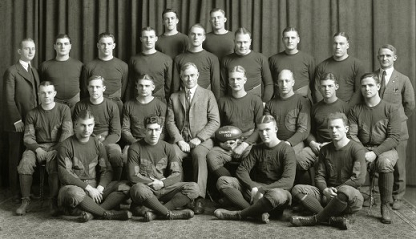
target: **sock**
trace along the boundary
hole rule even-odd
[[[83,210],[84,210],[91,213],[95,216],[101,216],[103,215],[105,211],[101,206],[94,202],[94,200],[88,196],[85,196],[83,201],[80,202],[78,206]]]
[[[304,194],[304,196],[300,199],[300,203],[309,210],[315,214],[319,213],[320,212],[324,209],[319,201],[314,197],[310,195]]]
[[[244,209],[249,207],[250,205],[244,198],[242,194],[238,189],[232,188],[225,188],[220,190],[223,195],[234,205],[238,206],[240,209]]]
[[[121,202],[127,198],[127,194],[126,196],[123,192],[113,192],[108,195],[100,206],[104,209],[107,210],[113,209],[118,206],[119,206]]]
[[[231,174],[225,167],[221,167],[213,171],[214,176],[215,174],[216,179],[220,178],[222,176],[231,176]]]
[[[392,193],[393,189],[394,177],[392,172],[388,172],[390,173],[379,173],[379,184],[380,194],[381,204],[391,203],[392,201]]]
[[[256,216],[260,215],[265,212],[269,212],[273,210],[274,208],[272,204],[265,198],[264,197],[260,199],[257,202],[250,206],[246,208],[241,211],[241,217],[243,218]]]
[[[341,201],[338,197],[333,198],[328,204],[321,212],[316,215],[316,218],[318,222],[327,222],[330,217],[333,216],[337,216],[344,211],[347,206],[347,202]]]
[[[172,199],[165,204],[165,207],[169,210],[174,210],[177,208],[183,207],[191,201],[190,198],[183,194],[179,192],[180,193],[176,193]]]
[[[19,178],[21,190],[22,198],[30,198],[30,195],[33,178],[32,175],[26,174],[19,174]]]
[[[155,211],[159,214],[165,216],[168,214],[169,210],[162,204],[161,203],[153,194],[151,197],[150,197],[146,200],[142,202],[143,205]]]

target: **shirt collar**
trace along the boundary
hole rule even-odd
[[[28,68],[30,64],[30,62],[24,62],[26,61],[19,60],[19,62],[27,72],[28,70]]]

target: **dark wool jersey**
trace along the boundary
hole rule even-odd
[[[349,143],[340,149],[336,149],[332,142],[326,145],[320,150],[319,157],[316,167],[316,173],[315,180],[317,188],[322,192],[326,187],[337,187],[341,185],[347,185],[358,189],[365,181],[366,174],[365,149],[363,146],[356,142],[350,140]]]
[[[259,96],[250,94],[248,94],[243,97],[239,98],[235,98],[231,96],[225,96],[219,99],[218,104],[219,109],[221,126],[227,126],[231,125],[239,128],[243,133],[256,128],[256,122],[259,121],[263,114],[263,104]],[[256,141],[250,141],[251,137],[244,141],[250,144],[254,144]]]
[[[265,114],[270,114],[276,119],[277,125],[278,130],[277,135],[280,140],[284,140],[290,142],[291,145],[294,146],[306,139],[308,137],[310,130],[310,104],[309,100],[302,96],[297,94],[295,94],[290,97],[286,99],[279,97],[273,99],[266,103],[265,110]]]
[[[223,57],[221,64],[221,80],[220,84],[221,90],[221,95],[231,95],[231,91],[228,86],[228,71],[234,67],[238,65],[242,66],[246,71],[247,81],[245,85],[245,88],[247,92],[251,90],[256,87],[261,87],[261,95],[259,95],[262,99],[263,102],[267,102],[272,98],[273,94],[273,82],[269,67],[267,58],[263,55],[252,50],[249,54],[242,56],[235,53],[228,55]]]
[[[186,51],[186,50],[188,46],[188,36],[182,33],[178,32],[177,34],[169,36],[167,36],[163,34],[159,36],[158,35],[158,40],[156,43],[156,50],[157,50],[169,56],[173,59],[178,55]]]
[[[254,145],[249,154],[240,164],[236,172],[236,176],[245,187],[249,189],[260,186],[257,184],[259,183],[267,184],[267,186],[262,186],[258,191],[263,192],[267,189],[279,188],[287,190],[290,190],[293,186],[296,170],[296,157],[293,148],[281,141],[280,143],[273,147],[269,148],[263,144]]]
[[[354,93],[360,93],[360,78],[365,72],[363,65],[359,60],[349,55],[345,60],[340,61],[336,61],[333,57],[331,57],[322,62],[316,67],[315,76],[315,89],[316,100],[318,101],[322,100],[322,96],[318,90],[320,79],[323,76],[327,73],[333,73],[336,77],[338,81],[339,87],[337,91],[337,97],[346,102],[349,102],[352,98]]]
[[[88,77],[89,78],[94,75],[101,76],[105,79],[105,83],[106,89],[104,93],[105,96],[112,95],[116,92],[120,91],[115,97],[123,98],[125,91],[127,87],[128,75],[128,65],[123,61],[119,59],[114,57],[113,59],[106,61],[97,58],[85,65],[84,70],[84,78],[85,84],[81,87],[85,88],[81,91],[87,92]]]
[[[54,107],[50,110],[44,110],[41,105],[39,105],[27,113],[25,125],[24,143],[27,149],[34,151],[39,148],[39,144],[50,143],[56,143],[61,142],[73,134],[73,130],[70,110],[67,105],[61,104],[56,102]]]
[[[180,75],[181,67],[186,63],[190,62],[194,63],[197,67],[199,72],[198,85],[206,89],[210,89],[214,94],[217,99],[220,95],[220,74],[219,61],[217,57],[213,54],[207,51],[203,50],[200,52],[195,53],[188,51],[175,57],[174,62],[172,93],[178,92],[181,84],[181,80]]]
[[[223,34],[216,34],[213,32],[206,34],[206,38],[204,42],[203,43],[203,48],[217,56],[220,61],[224,56],[225,56],[230,54],[234,52],[235,43],[234,42],[235,37],[233,32],[229,31],[227,33]]]
[[[155,89],[153,92],[153,96],[158,97],[162,99],[168,99],[171,93],[172,75],[172,68],[173,60],[169,56],[164,54],[160,52],[156,52],[152,54],[146,54],[140,53],[130,58],[129,65],[129,86],[127,90],[129,95],[128,99],[134,99],[137,93],[136,86],[136,82],[138,78],[142,75],[147,74],[152,77],[153,77],[155,85]]]
[[[315,67],[315,62],[314,58],[305,52],[299,51],[295,54],[288,54],[284,51],[274,55],[269,58],[269,63],[271,72],[274,82],[277,82],[278,75],[283,69],[287,69],[293,72],[294,76],[295,82],[293,89],[296,90],[304,86],[309,86],[311,81],[312,83],[314,79]]]
[[[152,179],[158,179],[162,181],[165,187],[169,186],[181,181],[181,173],[182,169],[178,158],[172,145],[160,139],[157,144],[153,145],[149,144],[143,139],[132,144],[128,151],[128,170],[129,180],[134,183],[140,182],[146,184],[154,181]]]
[[[152,115],[156,115],[165,118],[167,107],[165,103],[156,98],[146,104],[142,104],[136,99],[126,102],[123,107],[122,134],[123,139],[130,144],[134,143],[138,138],[144,138],[146,134],[146,130],[144,124],[144,119]]]
[[[348,117],[350,127],[349,132],[351,139],[361,143],[367,147],[374,147],[372,150],[377,156],[384,152],[391,150],[399,144],[401,127],[400,116],[397,107],[382,100],[374,107],[369,107],[365,104],[360,104],[353,107],[350,111]]]
[[[339,112],[348,115],[349,108],[348,104],[340,99],[338,99],[332,103],[327,103],[323,101],[323,100],[312,106],[311,113],[311,132],[308,137],[306,141],[310,142],[313,140],[320,143],[329,142],[332,140],[330,131],[328,128],[327,119],[329,114]]]
[[[40,67],[40,75],[41,81],[51,81],[54,85],[57,92],[56,98],[62,100],[70,99],[80,92],[80,85],[81,77],[82,73],[83,63],[79,61],[72,58],[67,59],[69,60],[63,61],[58,61],[54,59],[49,60],[42,63]]]
[[[118,142],[121,136],[121,131],[120,116],[118,107],[114,101],[104,98],[103,102],[96,105],[92,104],[89,98],[86,98],[77,103],[75,106],[73,114],[73,119],[76,119],[78,114],[83,110],[89,110],[93,113],[95,123],[94,130],[94,134],[97,135],[102,133],[107,132],[108,134],[103,142],[104,145],[106,145]]]
[[[60,181],[63,185],[75,185],[84,189],[85,189],[88,183],[81,180],[96,180],[98,185],[105,187],[112,181],[112,169],[107,157],[107,155],[104,146],[94,137],[90,137],[88,142],[83,143],[78,140],[75,135],[73,135],[61,143],[59,148],[57,157],[58,167],[58,173]]]

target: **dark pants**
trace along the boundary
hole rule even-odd
[[[17,168],[21,158],[24,150],[23,139],[24,133],[22,132],[8,132],[8,143],[9,147],[8,160],[9,182],[9,184],[12,195],[16,195],[20,192],[18,179],[18,175]]]

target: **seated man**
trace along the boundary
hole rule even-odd
[[[291,204],[291,195],[289,191],[293,185],[296,169],[296,158],[293,149],[282,141],[277,138],[277,128],[275,119],[269,115],[264,115],[257,123],[257,127],[262,143],[254,146],[251,150],[249,155],[242,161],[237,170],[236,174],[236,178],[224,176],[220,178],[217,183],[218,190],[234,205],[238,207],[242,211],[230,211],[223,209],[218,209],[214,211],[214,215],[219,219],[240,220],[249,217],[261,217],[262,222],[269,223],[269,212],[278,217],[283,212],[284,208]]]
[[[310,167],[313,167],[314,161],[308,158],[302,156],[302,151],[305,146],[303,141],[308,137],[310,130],[310,103],[308,99],[300,95],[294,93],[293,87],[295,83],[295,79],[293,78],[293,74],[290,70],[284,69],[279,73],[276,84],[278,89],[275,91],[280,93],[273,99],[266,103],[265,110],[265,114],[270,114],[276,119],[278,131],[277,136],[280,140],[293,147],[297,158],[297,168],[295,184],[301,182],[309,183],[314,179],[304,178]]]
[[[172,94],[169,102],[166,123],[167,130],[175,147],[176,155],[182,159],[191,156],[192,159],[193,177],[194,182],[197,182],[200,190],[199,198],[195,202],[194,212],[198,215],[204,211],[202,198],[205,198],[208,174],[206,156],[213,146],[213,142],[212,138],[219,127],[220,123],[218,108],[217,102],[213,93],[209,90],[202,88],[197,84],[199,73],[195,64],[191,63],[185,63],[181,69],[181,77],[184,88],[184,90]]]
[[[57,150],[57,146],[68,137],[72,135],[73,128],[71,119],[70,108],[63,104],[55,103],[54,99],[56,92],[53,84],[48,81],[42,81],[38,89],[38,94],[41,104],[29,111],[26,117],[25,127],[24,142],[26,149],[18,166],[17,170],[19,174],[21,192],[22,194],[22,204],[16,211],[16,215],[25,215],[30,202],[30,194],[32,183],[34,170],[37,164],[46,164],[46,170],[48,173],[48,182],[50,191],[51,207],[51,215],[55,216],[58,212],[57,207],[57,198],[59,187],[56,158]]]
[[[128,153],[128,172],[129,180],[135,185],[131,188],[130,192],[133,203],[133,211],[137,209],[134,205],[142,205],[152,210],[140,210],[138,213],[145,217],[145,221],[150,221],[156,218],[171,219],[188,219],[194,217],[194,212],[188,209],[177,211],[172,210],[182,207],[199,196],[199,189],[197,184],[192,182],[181,182],[181,165],[179,160],[172,145],[160,139],[164,120],[161,116],[151,116],[146,118],[144,122],[146,130],[146,134],[144,138],[132,144]],[[160,201],[164,201],[163,205]]]
[[[214,147],[207,155],[207,161],[209,168],[213,173],[217,179],[222,176],[231,176],[230,172],[224,167],[225,164],[233,160],[238,162],[248,154],[252,145],[258,140],[258,134],[255,130],[256,126],[256,122],[260,119],[263,114],[263,105],[259,96],[252,94],[247,94],[244,87],[247,80],[245,69],[240,66],[236,66],[228,72],[229,79],[228,79],[231,90],[231,95],[222,97],[218,102],[220,115],[220,121],[222,126],[234,126],[238,128],[243,132],[242,137],[242,141],[231,150],[228,150],[218,146]]]
[[[308,185],[304,185],[298,184],[293,187],[292,192],[294,199],[300,201],[301,204],[315,214],[314,216],[305,217],[297,216],[292,216],[290,222],[296,226],[312,226],[321,223],[328,223],[329,225],[343,229],[348,229],[349,225],[349,221],[341,215],[355,213],[361,209],[363,204],[363,197],[358,188],[365,182],[366,170],[366,165],[364,157],[365,149],[359,144],[347,138],[348,126],[348,120],[344,113],[337,113],[328,115],[328,128],[331,134],[332,142],[326,145],[320,150],[319,159],[316,166],[316,187]],[[321,203],[327,206],[322,207]]]
[[[104,97],[104,92],[106,89],[104,77],[98,76],[93,76],[88,79],[88,84],[89,98],[84,99],[77,103],[75,106],[73,114],[73,119],[77,118],[80,111],[85,110],[91,111],[94,116],[95,120],[94,134],[103,144],[105,146],[108,157],[113,169],[113,180],[117,181],[121,179],[124,164],[122,156],[121,148],[117,143],[121,136],[120,116],[118,106],[114,101]]]
[[[108,161],[106,152],[104,147],[100,140],[96,137],[91,137],[95,123],[93,114],[88,110],[81,110],[77,115],[74,122],[74,130],[75,134],[62,142],[58,151],[58,172],[59,178],[63,186],[59,191],[58,204],[63,210],[65,214],[74,214],[81,210],[79,222],[86,222],[90,220],[95,216],[110,220],[128,220],[131,216],[130,211],[108,211],[119,206],[121,202],[127,199],[128,186],[123,183],[112,180],[112,168]]]

